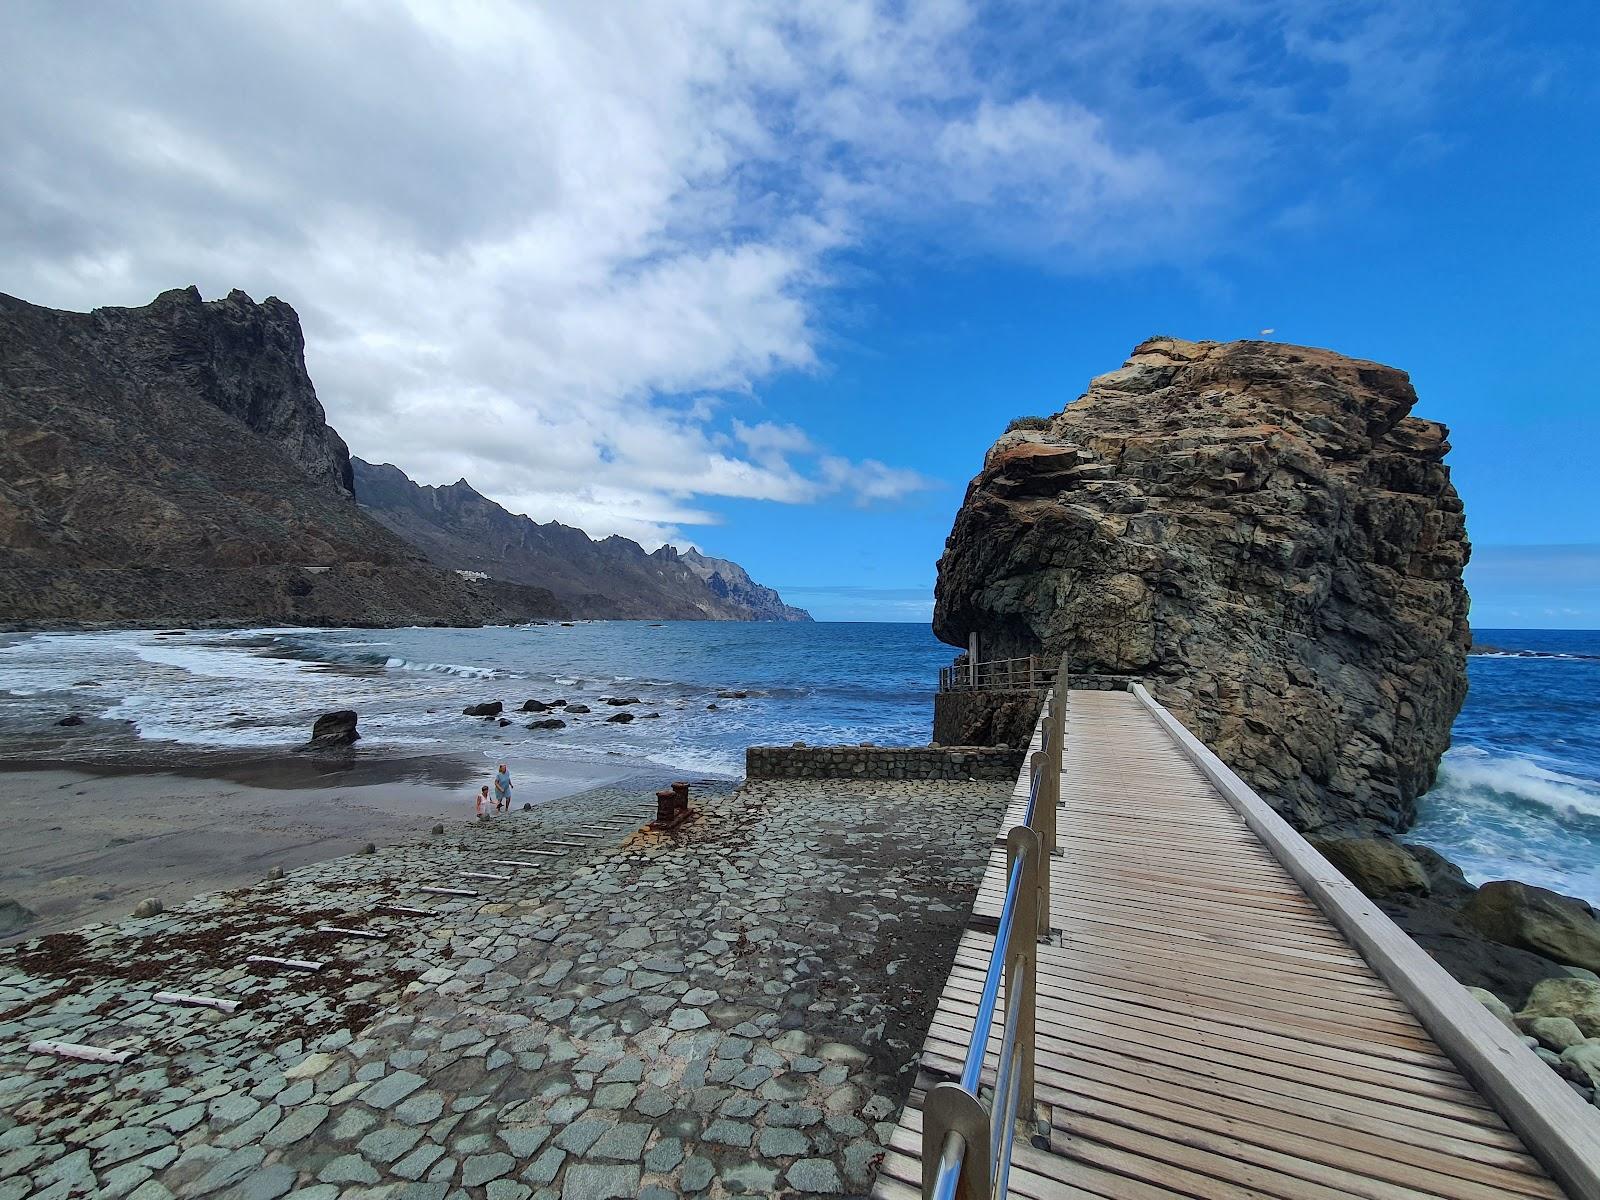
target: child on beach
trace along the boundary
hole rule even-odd
[[[475,797],[476,805],[476,815],[480,817],[484,815],[486,805],[491,803],[489,785],[483,785]]]
[[[511,797],[512,785],[507,766],[502,763],[499,767],[494,783],[495,812],[505,811],[509,812],[511,808]]]

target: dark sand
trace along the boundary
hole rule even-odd
[[[0,939],[2,943],[100,920],[120,920],[147,896],[172,906],[197,894],[256,882],[276,865],[286,870],[411,836],[442,820],[473,820],[473,793],[491,778],[492,766],[478,759],[353,757],[343,760],[288,753],[272,755],[190,755],[144,755],[119,762],[0,762],[0,898],[11,897],[36,913],[38,919]],[[515,804],[536,803],[596,787],[638,772],[637,763],[607,765],[512,759]]]

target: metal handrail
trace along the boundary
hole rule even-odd
[[[989,1200],[1006,1195],[1019,1115],[1032,1112],[1034,1093],[1036,963],[1039,934],[1049,932],[1049,855],[1055,852],[1055,825],[1064,747],[1066,696],[1064,688],[1048,697],[1041,719],[1041,749],[1030,758],[1029,796],[1023,823],[1007,831],[1007,885],[991,957],[986,971],[970,1041],[959,1078],[937,1084],[926,1095],[923,1114],[923,1193],[925,1200]],[[982,1072],[1003,977],[1007,996],[994,1088],[988,1109],[979,1098]],[[1057,678],[1067,680],[1065,657]]]

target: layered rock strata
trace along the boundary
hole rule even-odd
[[[1122,368],[1092,381],[1087,393],[1053,417],[1018,421],[995,444],[968,490],[939,566],[934,630],[942,640],[963,648],[976,631],[982,658],[1067,654],[1073,671],[1142,676],[1158,698],[1300,829],[1348,832],[1402,830],[1413,820],[1413,801],[1429,787],[1466,690],[1467,596],[1461,577],[1469,553],[1460,501],[1449,479],[1445,426],[1409,415],[1417,396],[1403,371],[1321,350],[1254,341],[1219,344],[1156,337],[1138,346]]]

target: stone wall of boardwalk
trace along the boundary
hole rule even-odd
[[[746,779],[751,781],[764,780],[830,779],[940,781],[1014,781],[1023,766],[1024,750],[1001,746],[954,746],[888,747],[845,745],[841,746],[751,746],[746,751]]]

